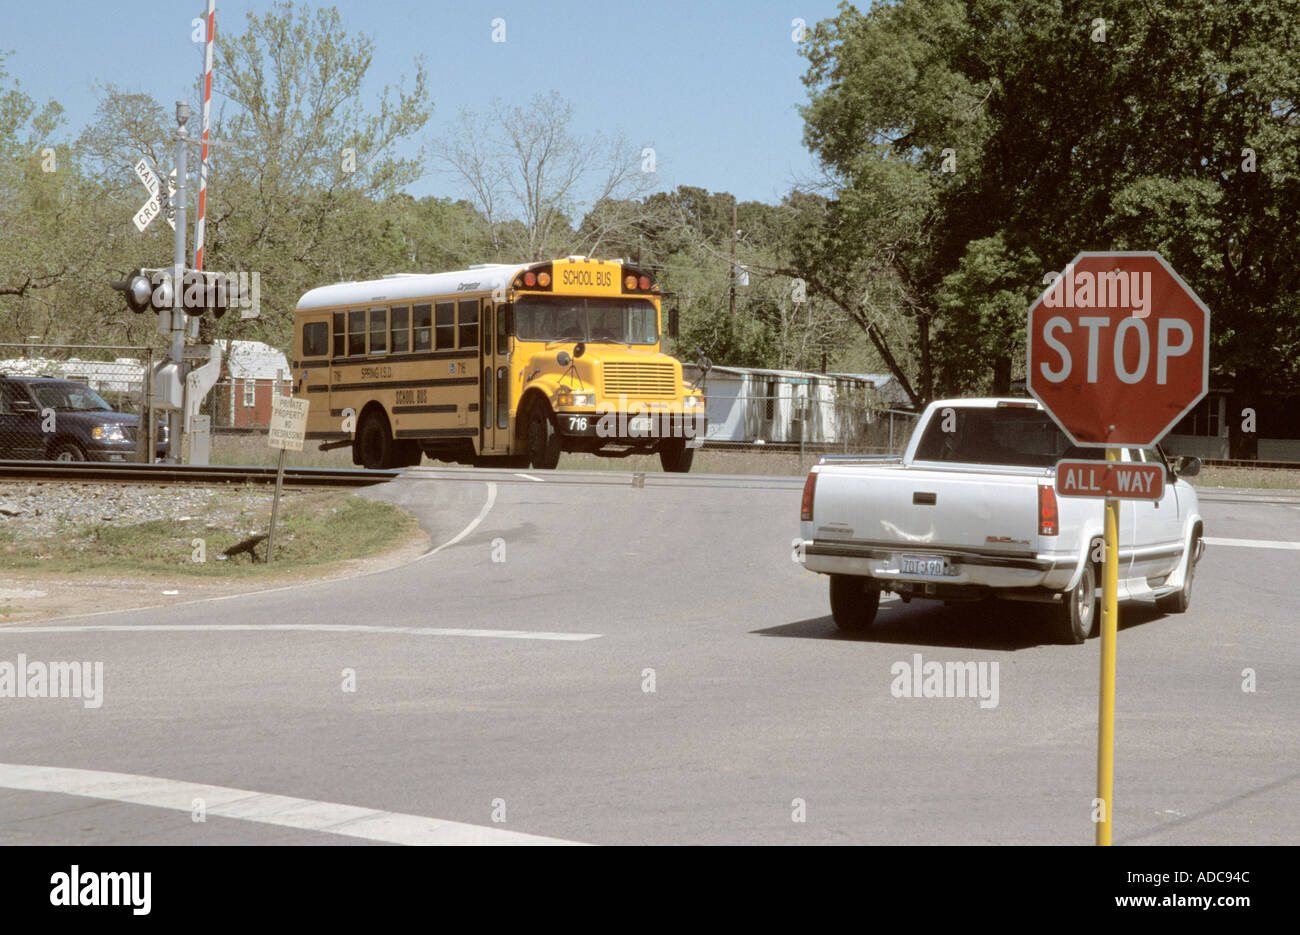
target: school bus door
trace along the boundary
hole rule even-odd
[[[479,364],[480,386],[479,416],[480,436],[480,452],[488,454],[504,454],[508,452],[508,419],[499,418],[500,414],[508,413],[508,396],[506,375],[507,365],[506,334],[505,330],[506,306],[493,304],[490,300],[483,300],[481,319],[481,351]],[[504,402],[500,397],[505,392],[507,397]]]

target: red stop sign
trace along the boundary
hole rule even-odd
[[[1209,311],[1191,289],[1156,252],[1082,252],[1029,308],[1027,388],[1075,443],[1084,446],[1149,446],[1165,435],[1208,391]]]

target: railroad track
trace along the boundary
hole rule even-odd
[[[276,467],[222,465],[218,466],[124,463],[0,461],[0,480],[54,480],[120,483],[179,484],[213,485],[218,484],[275,484]],[[386,482],[400,475],[401,470],[372,470],[286,467],[284,474],[285,487],[362,487]]]

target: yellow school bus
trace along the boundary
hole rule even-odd
[[[665,471],[687,471],[706,428],[703,394],[683,384],[681,362],[662,352],[663,321],[660,291],[649,273],[618,261],[574,256],[529,264],[486,264],[439,274],[394,274],[372,281],[340,283],[313,289],[301,297],[294,313],[294,393],[310,400],[306,437],[321,440],[321,449],[351,445],[354,463],[373,469],[418,465],[423,455],[453,463],[554,469],[563,450],[614,457],[657,452]]]

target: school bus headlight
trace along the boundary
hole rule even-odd
[[[702,397],[695,395],[687,395],[684,399],[683,404],[686,409],[699,408],[703,406],[704,402]]]
[[[563,407],[582,407],[595,405],[595,394],[591,392],[581,392],[559,391],[554,398],[555,405]]]

